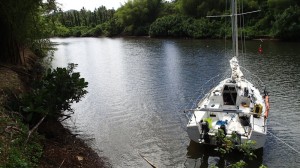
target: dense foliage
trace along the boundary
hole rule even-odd
[[[133,0],[128,2],[116,11],[115,17],[120,21],[120,23],[124,28],[124,33],[130,35],[148,35],[149,26],[157,17],[158,16],[162,6],[162,0]]]
[[[33,87],[32,91],[25,94],[21,97],[21,104],[23,114],[26,118],[29,123],[36,123],[43,115],[56,120],[62,117],[69,117],[72,112],[71,104],[74,102],[79,102],[80,100],[87,92],[85,89],[88,84],[84,79],[85,78],[80,78],[80,74],[78,72],[74,72],[75,64],[69,64],[68,68],[57,68],[53,70],[48,68],[48,72],[44,75],[42,79],[36,82]]]
[[[39,0],[19,0],[15,1],[0,1],[0,23],[1,27],[0,36],[1,37],[0,44],[1,53],[0,58],[0,62],[10,63],[15,64],[23,64],[25,61],[24,55],[20,52],[26,48],[30,48],[35,51],[36,50],[41,51],[49,41],[45,40],[41,40],[48,36],[48,32],[50,31],[50,27],[47,26],[49,22],[43,15],[47,15],[56,9],[55,0],[49,0],[45,1]]]
[[[155,37],[178,37],[201,38],[220,38],[231,36],[230,29],[230,18],[208,18],[205,16],[216,15],[229,14],[230,4],[230,0],[174,0],[170,2],[162,0],[129,0],[117,10],[108,10],[104,7],[100,7],[93,12],[82,9],[81,11],[70,11],[64,12],[60,11],[56,13],[54,18],[57,18],[55,26],[57,29],[53,35],[58,36],[104,36],[127,35],[143,36],[148,35]],[[242,16],[244,20],[240,21],[241,30],[247,38],[271,37],[289,40],[298,40],[300,29],[300,1],[294,0],[239,0],[238,12],[240,13],[258,10],[262,12]],[[102,13],[109,17],[101,17]],[[244,26],[241,25],[243,21]]]
[[[107,10],[106,7],[102,6],[92,11],[94,12],[84,9],[86,8],[82,8],[80,11],[72,10],[65,12],[64,12],[60,10],[49,15],[46,17],[53,19],[52,26],[53,24],[52,36],[67,36],[65,37],[72,36],[78,37],[83,36],[98,36],[105,32],[107,28],[104,26],[110,23],[113,18],[113,16],[115,12],[115,10],[111,9]]]
[[[274,22],[274,26],[272,30],[273,34],[277,37],[284,39],[298,39],[300,36],[300,7],[298,6],[291,6],[284,10],[284,12],[280,15],[276,15],[276,21]]]
[[[152,37],[178,37],[201,38],[221,38],[226,28],[224,26],[219,20],[212,20],[205,18],[197,19],[186,16],[180,15],[169,15],[157,19],[156,21],[152,23],[150,27],[149,34]]]

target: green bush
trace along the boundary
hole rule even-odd
[[[276,16],[276,20],[273,27],[272,32],[274,36],[282,39],[293,40],[299,40],[300,36],[300,7],[296,6],[292,6],[288,8],[281,14],[279,14]]]
[[[149,26],[141,26],[137,27],[134,31],[133,35],[136,36],[147,36],[149,31]]]
[[[208,38],[223,37],[224,35],[224,29],[222,32],[221,26],[222,28],[221,22],[206,18],[196,19],[189,17],[181,15],[171,15],[163,17],[162,17],[153,22],[150,27],[149,34],[152,37],[180,37],[201,38]]]
[[[71,34],[70,29],[69,29],[66,27],[62,25],[57,25],[55,30],[52,32],[52,36],[64,37],[68,37],[72,35]]]
[[[115,20],[114,18],[110,20],[102,24],[101,23],[102,32],[103,30],[103,35],[106,36],[110,37],[112,36],[119,35],[121,32],[123,28],[121,24],[121,23],[118,22],[116,18]]]
[[[216,36],[216,33],[213,31],[216,29],[210,20],[206,18],[200,18],[202,19],[193,20],[190,25],[189,23],[188,30],[188,34],[190,37],[197,38],[207,38],[211,37]],[[218,27],[220,26],[215,26]]]
[[[28,122],[36,123],[42,116],[46,116],[53,119],[58,119],[61,117],[68,117],[74,112],[70,105],[74,102],[79,102],[80,100],[87,92],[85,89],[88,85],[84,78],[80,78],[80,73],[73,71],[76,66],[75,64],[69,64],[67,68],[57,68],[53,70],[49,68],[46,75],[42,77],[42,80],[35,83],[34,89],[30,92],[23,95],[21,99],[21,102],[23,105],[22,111]]]
[[[169,15],[167,16],[166,16],[159,18],[150,25],[149,34],[152,37],[183,37],[187,35],[186,26],[185,24],[184,26],[185,21],[188,20],[188,17],[180,15]]]
[[[84,34],[81,36],[86,37],[98,37],[102,35],[103,34],[102,27],[101,25],[97,25],[97,26],[90,29]]]

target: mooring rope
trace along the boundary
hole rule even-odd
[[[300,154],[300,151],[299,151],[284,141],[269,131],[266,132],[268,133],[281,142],[294,151],[299,154]]]

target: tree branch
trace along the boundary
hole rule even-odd
[[[38,127],[43,121],[46,117],[46,115],[42,118],[41,119],[28,133],[27,139],[26,139],[25,143],[26,145],[31,135]]]

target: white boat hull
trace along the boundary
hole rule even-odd
[[[261,96],[260,91],[251,84],[251,83],[244,79],[237,82],[232,80],[230,77],[221,82],[214,88],[198,103],[196,108],[187,112],[188,116],[187,132],[190,139],[197,143],[201,143],[213,145],[216,145],[216,134],[219,129],[223,129],[227,137],[229,137],[233,134],[236,134],[240,136],[239,144],[251,140],[255,141],[255,145],[253,147],[256,149],[261,148],[265,145],[267,128],[266,125],[267,115],[269,107],[266,103],[265,97]]]

